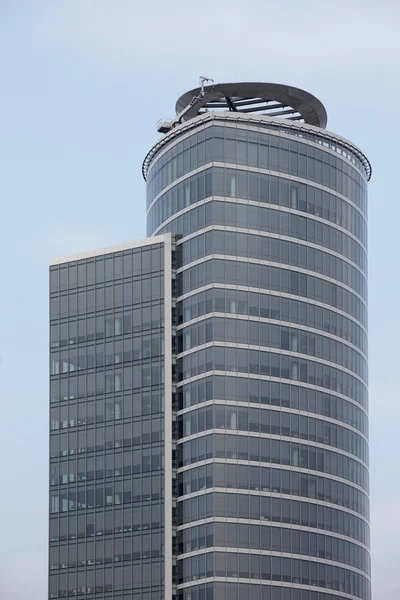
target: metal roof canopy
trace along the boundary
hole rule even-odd
[[[187,92],[180,97],[176,104],[176,112],[179,122],[185,122],[208,110],[221,110],[248,113],[257,113],[277,117],[281,115],[292,120],[298,120],[320,128],[325,128],[327,123],[327,113],[322,103],[314,96],[298,88],[272,83],[225,83],[196,88]]]

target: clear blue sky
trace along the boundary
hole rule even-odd
[[[367,2],[359,0],[285,0],[221,0],[187,4],[150,0],[143,3],[133,0],[0,0],[0,245],[1,249],[0,338],[1,429],[0,560],[0,598],[6,600],[44,600],[47,592],[47,513],[48,389],[47,292],[48,262],[55,256],[145,237],[145,188],[141,173],[141,160],[157,137],[156,121],[173,115],[174,102],[181,93],[196,86],[200,75],[212,77],[216,82],[242,80],[272,81],[302,87],[323,100],[328,112],[328,128],[355,142],[369,157],[374,168],[370,189],[370,335],[372,539],[374,600],[399,600],[400,474],[397,445],[400,426],[400,364],[396,340],[400,339],[399,302],[399,172],[400,40],[400,1]]]

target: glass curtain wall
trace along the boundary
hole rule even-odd
[[[49,598],[82,597],[127,600],[159,600],[164,594],[164,483],[165,303],[170,307],[171,299],[166,298],[164,273],[166,250],[163,242],[147,242],[143,245],[54,264],[50,270],[50,461]]]
[[[177,597],[181,600],[336,600],[340,598],[370,599],[367,349],[367,174],[357,155],[324,135],[324,130],[294,124],[282,130],[252,116],[251,123],[225,113],[223,117],[204,115],[191,130],[176,134],[152,156],[147,177],[148,234],[171,232],[177,234],[177,387]]]

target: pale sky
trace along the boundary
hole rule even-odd
[[[368,156],[374,169],[370,189],[370,378],[373,600],[400,600],[400,469],[396,445],[400,428],[400,364],[395,340],[400,339],[399,298],[399,188],[395,182],[399,173],[400,39],[400,1],[394,0],[367,1],[363,0],[246,0],[205,0],[195,3],[125,0],[0,0],[0,248],[1,252],[0,335],[0,375],[2,407],[0,525],[0,600],[42,600],[47,597],[48,372],[47,305],[48,262],[56,256],[145,237],[145,187],[141,174],[142,159],[157,138],[156,121],[173,116],[176,97],[197,85],[200,74],[218,81],[269,81],[301,87],[318,97],[327,107],[329,129],[355,142]]]

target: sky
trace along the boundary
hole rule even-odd
[[[1,388],[0,600],[42,600],[47,597],[48,423],[48,264],[54,257],[145,237],[145,185],[140,171],[143,158],[157,138],[157,120],[173,116],[176,98],[197,85],[200,74],[217,81],[270,81],[300,87],[317,96],[327,108],[329,129],[355,142],[369,158],[374,169],[369,189],[370,422],[373,600],[400,600],[400,466],[396,449],[400,422],[400,367],[397,342],[400,338],[399,297],[399,252],[400,196],[396,182],[399,170],[400,40],[400,2],[396,0],[365,1],[357,0],[246,0],[203,0],[199,3],[121,0],[0,0],[0,383]]]

